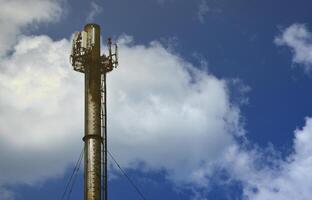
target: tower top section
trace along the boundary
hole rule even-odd
[[[84,28],[85,30],[89,27],[94,27],[99,30],[100,30],[100,26],[98,24],[92,23],[88,23],[90,24],[86,24]]]
[[[107,47],[108,45],[108,55],[101,55],[100,26],[96,24],[86,24],[83,31],[74,33],[72,41],[72,49],[70,57],[70,61],[75,71],[85,73],[87,67],[96,66],[100,68],[100,73],[106,73],[112,71],[118,64],[117,46],[115,43],[115,49],[112,53],[112,43],[110,38],[108,38]]]

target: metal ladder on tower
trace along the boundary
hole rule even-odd
[[[102,170],[101,185],[102,200],[108,200],[108,177],[107,154],[107,108],[106,101],[107,103],[106,82],[106,73],[101,74],[101,126],[102,146],[101,166]]]

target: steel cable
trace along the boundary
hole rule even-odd
[[[126,177],[129,182],[134,188],[136,191],[140,196],[143,200],[146,200],[145,196],[143,194],[133,181],[131,179],[125,171],[126,170],[123,170],[117,161],[110,152],[111,151],[107,151],[109,155],[120,170],[125,177]]]
[[[66,199],[69,199],[73,188],[74,182],[75,184],[76,177],[80,167],[81,163],[84,153],[84,148],[83,148],[76,163],[72,173],[68,181],[64,191],[62,195],[61,200],[65,200],[64,199],[66,196],[66,194],[69,188],[68,198]]]

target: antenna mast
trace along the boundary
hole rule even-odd
[[[72,51],[70,56],[70,60],[74,70],[85,74],[85,133],[83,140],[85,144],[84,153],[84,200],[108,200],[107,181],[107,124],[106,89],[106,74],[111,71],[118,65],[117,49],[117,45],[115,45],[115,51],[113,54],[111,49],[112,43],[110,37],[108,40],[108,55],[101,55],[100,36],[100,26],[96,24],[86,24],[82,32],[76,32],[74,35],[72,45]]]

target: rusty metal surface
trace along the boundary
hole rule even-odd
[[[101,115],[101,78],[99,66],[98,62],[100,55],[100,26],[92,24],[87,24],[83,30],[87,32],[88,40],[88,45],[92,45],[91,52],[91,58],[88,64],[85,69],[85,166],[84,182],[85,184],[85,200],[101,200]],[[97,136],[95,137],[87,137],[89,136]]]

